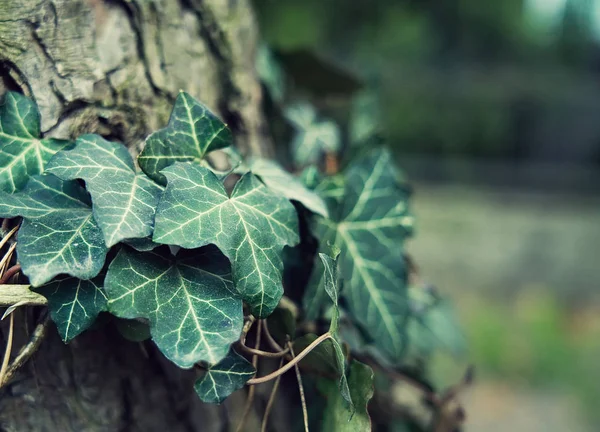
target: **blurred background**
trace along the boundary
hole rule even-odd
[[[419,228],[409,247],[425,278],[451,299],[468,340],[468,351],[459,357],[440,353],[434,361],[433,373],[438,386],[454,383],[468,362],[477,365],[477,382],[463,397],[468,416],[467,431],[595,431],[600,420],[600,298],[597,279],[600,242],[600,0],[255,0],[264,39],[288,73],[298,85],[297,92],[316,106],[321,114],[344,125],[347,142],[360,142],[360,136],[373,131],[390,146],[415,189],[413,204]]]

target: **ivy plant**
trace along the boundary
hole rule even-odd
[[[317,390],[326,397],[327,413],[319,427],[323,430],[362,431],[372,427],[366,407],[373,393],[373,371],[357,353],[375,349],[386,365],[401,365],[409,343],[406,324],[412,315],[407,292],[408,272],[402,244],[413,232],[414,220],[410,210],[408,188],[386,149],[376,148],[358,158],[341,172],[327,176],[311,166],[297,176],[271,160],[252,158],[235,162],[227,172],[214,170],[207,157],[210,152],[233,148],[233,134],[220,118],[186,92],[179,93],[167,125],[147,137],[143,151],[134,159],[123,145],[89,133],[70,141],[40,137],[40,117],[35,101],[9,91],[0,106],[0,218],[21,218],[16,250],[19,266],[33,289],[47,298],[50,315],[65,343],[91,327],[102,312],[149,328],[150,338],[165,357],[181,368],[198,370],[195,392],[206,403],[220,403],[236,390],[275,379],[288,370],[321,376]],[[314,162],[322,151],[337,152],[339,138],[333,125],[316,123],[314,111],[287,113],[304,132],[295,142],[294,151],[301,166]],[[301,258],[300,290],[283,284],[293,256]],[[257,376],[257,361],[265,356],[281,359],[281,367],[268,375]],[[361,343],[345,340],[349,330],[362,333]],[[261,331],[270,348],[258,343]],[[255,341],[255,347],[247,346],[246,339]]]

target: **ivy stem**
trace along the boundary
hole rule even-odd
[[[331,334],[328,332],[319,337],[303,350],[299,355],[295,357],[289,362],[281,368],[277,370],[272,373],[262,377],[254,378],[250,379],[246,384],[251,386],[264,383],[276,378],[289,370],[293,367],[298,363],[315,348],[321,343],[327,339],[331,338]]]
[[[241,432],[246,421],[246,419],[251,409],[253,403],[255,392],[255,387],[250,387],[244,410],[244,412],[236,429],[236,432]],[[258,319],[255,341],[255,350],[258,350],[260,346],[262,326],[262,321]],[[252,364],[255,369],[257,369],[258,363],[258,355],[254,355],[252,359]],[[245,340],[245,334],[244,337]]]
[[[20,264],[16,264],[8,269],[2,276],[0,279],[0,285],[6,284],[10,279],[10,278],[21,270],[21,266]]]
[[[0,241],[0,248],[2,248],[10,239],[18,229],[19,227],[19,225],[17,225],[8,232]]]
[[[268,327],[268,322],[265,318],[265,320],[263,320],[263,327],[265,335],[265,337],[267,341],[275,351],[280,352],[284,350],[275,340],[271,334]],[[289,347],[288,350],[289,352]]]
[[[269,352],[256,349],[252,348],[240,343],[239,348],[246,353],[262,357],[273,358],[279,358],[284,357],[290,352],[289,348],[278,352]]]
[[[27,344],[20,350],[16,357],[0,378],[0,388],[10,381],[16,372],[37,350],[42,342],[50,322],[49,316],[47,316],[35,328],[31,337]],[[11,314],[12,317],[15,314]]]
[[[301,402],[302,407],[305,432],[309,432],[308,421],[308,415],[306,402],[302,379],[298,363],[295,363],[294,366],[300,394]],[[292,356],[292,359],[295,359],[295,354],[293,350],[292,344],[289,340],[287,344]]]
[[[9,262],[12,257],[13,254],[17,244],[16,241],[14,244],[13,242],[5,255],[0,262],[0,272],[2,272],[5,267],[6,264],[7,266]]]
[[[267,429],[268,419],[271,410],[274,403],[276,394],[279,387],[280,382],[282,375],[279,375],[276,379],[270,394],[269,399],[266,406],[261,427],[261,432],[266,432]],[[284,360],[283,356],[280,360],[279,367],[280,368],[282,367]]]
[[[10,316],[9,331],[3,360],[2,365],[0,371],[0,384],[5,382],[5,375],[7,370],[12,349],[13,336],[14,324],[14,313],[11,313]]]

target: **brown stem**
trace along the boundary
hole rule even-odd
[[[0,273],[5,267],[5,265],[8,265],[16,247],[17,243],[12,243],[8,250],[4,256],[0,261]]]
[[[237,347],[249,354],[255,355],[260,357],[277,358],[285,357],[289,352],[289,348],[278,352],[269,352],[256,349],[249,347],[240,342]]]
[[[7,369],[0,383],[0,388],[10,381],[16,372],[37,350],[42,342],[51,319],[47,316],[44,320],[37,325],[29,341],[19,352],[16,357]]]
[[[10,239],[18,229],[19,227],[19,225],[18,225],[14,227],[0,240],[0,248],[2,248]]]
[[[2,364],[0,371],[0,383],[5,382],[5,375],[7,370],[12,349],[13,338],[14,324],[14,313],[10,313],[10,320],[8,338],[7,337],[6,347]]]
[[[265,335],[267,341],[275,351],[280,352],[284,350],[277,342],[270,333],[267,320],[263,320],[263,327]],[[293,335],[289,335],[292,336],[293,338]]]
[[[282,375],[280,375],[276,379],[270,394],[269,399],[266,406],[261,427],[261,432],[266,432],[268,422],[268,418],[271,410],[274,403],[276,394],[279,387],[280,382]],[[279,365],[279,368],[281,368],[285,358],[281,358]]]
[[[10,279],[13,276],[21,270],[21,266],[20,264],[16,264],[8,269],[2,276],[0,279],[0,285],[6,284]]]
[[[325,333],[318,338],[314,341],[302,351],[299,355],[294,358],[288,363],[281,368],[268,375],[261,377],[250,379],[246,384],[251,386],[267,382],[281,375],[289,370],[293,367],[298,363],[315,348],[322,342],[332,337],[330,333]]]
[[[255,392],[255,387],[250,387],[244,410],[244,412],[236,430],[236,432],[241,432],[251,408],[253,403]],[[255,343],[255,350],[258,350],[260,346],[261,334],[262,326],[262,322],[260,319],[257,324],[256,338]],[[252,363],[255,369],[257,369],[258,363],[258,355],[254,355],[252,359]]]
[[[309,432],[308,421],[308,415],[306,401],[300,370],[297,363],[295,363],[294,366],[299,389],[302,407],[305,432]],[[293,350],[292,344],[289,340],[287,344],[291,352],[292,358],[295,359],[295,354]]]

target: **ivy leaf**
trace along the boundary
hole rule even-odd
[[[371,432],[371,421],[368,412],[368,404],[374,393],[373,378],[374,377],[372,368],[355,360],[351,362],[349,374],[348,383],[350,394],[356,408],[353,416],[349,417],[348,412],[345,406],[345,401],[337,390],[335,383],[328,380],[319,380],[316,385],[326,394],[327,405],[324,416],[322,426],[322,430],[337,432]]]
[[[376,150],[350,166],[345,176],[344,196],[339,203],[339,211],[334,213],[334,220],[320,218],[315,227],[317,238],[336,244],[341,251],[340,260],[341,275],[345,283],[342,295],[346,298],[349,310],[354,319],[368,331],[378,347],[396,362],[401,358],[404,348],[404,327],[408,314],[406,287],[407,272],[405,267],[403,253],[403,240],[412,233],[414,219],[408,208],[408,193],[400,184],[401,180],[393,165],[390,154],[384,150]]]
[[[102,287],[103,281],[103,275],[90,280],[83,280],[71,277],[64,277],[51,282],[35,290],[47,298],[51,316],[63,341],[67,343],[92,325],[100,312],[107,310],[107,300]]]
[[[281,67],[275,58],[274,54],[266,44],[262,44],[257,48],[256,69],[261,80],[266,87],[271,98],[277,103],[282,103],[285,95],[285,74]]]
[[[58,152],[47,166],[47,172],[55,175],[64,180],[85,179],[87,189],[92,196],[94,217],[102,230],[106,244],[109,248],[125,239],[140,238],[150,236],[153,228],[154,213],[162,188],[142,173],[136,173],[133,160],[127,149],[121,144],[110,142],[97,135],[87,134],[78,138],[73,148]]]
[[[328,218],[328,210],[322,198],[317,194],[308,189],[297,179],[292,175],[283,169],[274,161],[258,158],[253,158],[248,163],[249,169],[254,174],[258,176],[269,189],[291,200],[294,200],[299,202],[312,212]]]
[[[335,220],[339,218],[340,207],[345,193],[345,181],[344,176],[340,174],[332,176],[323,177],[315,166],[311,165],[302,172],[300,177],[301,181],[306,187],[314,192],[322,198],[325,203],[328,210],[329,218]]]
[[[337,332],[337,318],[339,317],[338,302],[339,291],[338,286],[337,263],[331,256],[323,253],[319,253],[315,265],[308,287],[304,295],[303,304],[306,319],[311,321],[319,318],[323,308],[327,302],[328,295],[334,304],[334,318],[330,323],[336,325],[331,331]],[[339,251],[334,247],[335,251],[331,252],[330,255],[339,256]]]
[[[133,342],[141,342],[151,338],[150,329],[149,325],[141,320],[133,319],[126,319],[118,318],[113,316],[114,323],[116,328],[121,335],[126,339]]]
[[[143,253],[123,248],[110,265],[105,282],[105,288],[111,313],[122,318],[145,318],[149,320],[153,340],[166,357],[182,368],[191,368],[195,362],[204,361],[215,365],[227,355],[230,345],[239,338],[243,324],[242,303],[232,286],[228,261],[215,247],[208,247],[200,250],[189,251],[181,250],[176,257],[166,258],[154,252]]]
[[[219,404],[234,392],[242,388],[248,380],[254,376],[256,371],[252,364],[232,349],[231,349],[228,355],[218,363],[209,367],[205,374],[197,380],[194,386],[196,392],[203,402]]]
[[[82,279],[91,279],[98,275],[102,268],[108,251],[100,229],[93,217],[90,200],[85,190],[75,181],[63,181],[52,175],[33,176],[22,192],[13,194],[0,193],[0,217],[11,217],[22,216],[24,221],[19,231],[19,240],[17,246],[17,254],[24,273],[29,279],[32,286],[38,287],[48,282],[56,276],[63,273]]]
[[[7,92],[0,103],[0,190],[5,192],[12,193],[20,190],[24,187],[31,176],[41,174],[44,170],[45,165],[56,152],[70,143],[69,141],[48,138],[40,140],[40,128],[41,120],[38,108],[34,101],[18,93],[12,92]]]
[[[339,311],[338,301],[339,291],[339,281],[337,273],[337,269],[338,265],[337,260],[338,251],[334,251],[335,258],[319,252],[319,257],[322,264],[322,276],[320,282],[320,292],[326,293],[330,298],[333,303],[333,311],[330,324],[329,332],[333,337],[320,344],[308,354],[306,362],[311,363],[318,368],[326,367],[324,371],[327,374],[327,369],[339,376],[338,386],[339,391],[346,403],[347,408],[354,413],[354,408],[347,382],[345,369],[346,357],[337,333],[338,329]],[[311,343],[315,339],[314,335],[308,335],[303,339],[299,339],[299,350],[306,347],[302,347],[306,342]]]
[[[325,152],[336,152],[340,149],[341,141],[339,129],[334,122],[326,120],[321,121],[317,119],[317,113],[313,106],[304,103],[294,105],[286,109],[284,114],[296,130],[292,143],[292,152],[296,163],[301,166],[318,163]]]
[[[158,205],[155,222],[154,242],[175,245],[191,249],[214,243],[231,261],[234,284],[244,299],[250,306],[254,315],[261,318],[268,316],[277,305],[283,293],[282,278],[282,250],[286,245],[293,246],[299,242],[297,214],[292,204],[286,198],[272,194],[251,172],[240,178],[229,198],[221,181],[207,168],[188,163],[178,163],[162,171],[169,181]]]
[[[181,91],[176,100],[167,126],[153,133],[146,140],[145,147],[138,157],[138,162],[143,171],[151,178],[162,185],[166,185],[166,179],[160,172],[165,168],[178,161],[189,161],[202,162],[208,152],[230,146],[233,142],[231,131],[227,127],[220,119],[203,105],[187,93]]]
[[[455,356],[462,355],[466,349],[466,341],[452,307],[446,300],[440,297],[433,286],[427,284],[423,285],[410,286],[408,292],[411,315],[407,325],[407,331],[410,347],[410,353],[419,358],[428,357],[438,349],[445,349]]]

